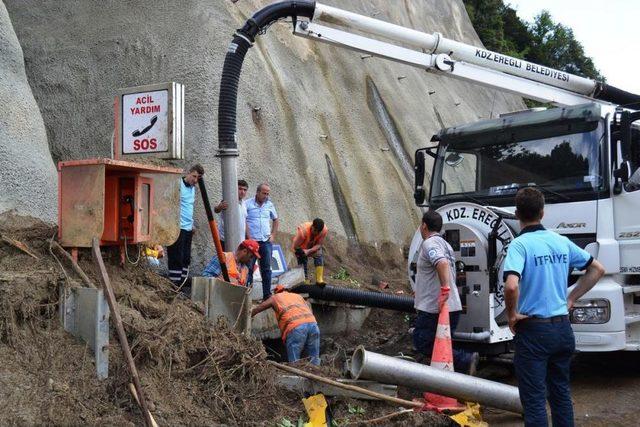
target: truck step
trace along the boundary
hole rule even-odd
[[[640,285],[626,285],[628,286],[623,286],[623,293],[626,294],[635,293],[640,292]]]
[[[640,322],[640,313],[638,312],[628,312],[630,313],[625,313],[625,324],[629,325],[630,324]]]
[[[640,341],[627,341],[625,346],[625,350],[628,351],[640,351]]]

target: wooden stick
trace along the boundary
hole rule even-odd
[[[317,381],[337,387],[352,391],[402,406],[408,407],[419,408],[423,407],[422,403],[410,401],[390,396],[352,385],[340,383],[340,382],[323,377],[286,365],[276,362],[267,360],[269,361],[266,362],[280,369]]]
[[[95,289],[97,288],[86,274],[67,251],[55,241],[51,242],[52,247],[56,248],[70,263],[73,269],[87,286]]]
[[[100,276],[103,286],[104,293],[108,303],[112,317],[114,321],[119,341],[127,363],[140,403],[147,427],[153,427],[153,423],[151,417],[142,388],[135,363],[132,356],[118,308],[117,303],[102,257],[98,239],[94,237],[92,241],[92,254],[100,272]]]
[[[388,420],[388,419],[401,415],[409,413],[415,411],[412,409],[405,409],[403,410],[397,411],[377,418],[361,421],[363,420],[358,420],[351,422],[347,423],[347,425],[356,424],[373,424]]]
[[[4,235],[0,235],[0,239],[5,242],[34,258],[39,260],[39,257],[32,252],[25,244],[17,240]]]
[[[140,401],[137,394],[134,384],[130,383],[129,384],[129,388],[130,392],[133,396],[136,402],[140,405]],[[158,427],[158,425],[154,418],[152,414],[150,414],[149,413],[152,424],[153,427]]]

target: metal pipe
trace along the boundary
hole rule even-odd
[[[454,332],[452,337],[453,339],[469,341],[480,342],[485,342],[489,341],[490,337],[490,331],[485,331],[481,332]]]
[[[395,384],[457,398],[464,401],[475,402],[485,405],[517,413],[523,413],[518,388],[513,386],[503,384],[458,373],[441,370],[417,363],[364,350],[364,346],[359,346],[352,355],[350,370],[351,376],[356,379],[367,379],[389,384]]]
[[[380,36],[395,41],[424,49],[431,53],[437,54],[444,53],[449,55],[452,59],[478,65],[510,74],[515,75],[585,95],[592,95],[598,86],[596,81],[515,58],[445,38],[439,33],[430,34],[419,31],[322,4],[316,3],[313,20],[339,26],[350,29],[356,29],[372,35]]]
[[[237,204],[237,164],[238,150],[236,130],[237,99],[239,80],[243,62],[248,49],[252,46],[256,36],[274,22],[282,18],[293,17],[294,21],[299,17],[313,17],[315,2],[306,0],[290,0],[274,3],[262,8],[246,21],[242,28],[237,31],[227,50],[223,67],[220,85],[220,92],[218,108],[218,134],[219,146],[218,155],[222,160],[221,171],[222,177],[223,197],[228,203],[230,208],[225,211],[225,244],[228,250],[235,251],[241,240]]]
[[[334,7],[319,3],[316,3],[313,17],[313,21],[337,25],[349,29],[356,29],[370,34],[377,35],[395,41],[422,48],[431,51],[437,46],[438,40],[436,36],[416,30],[408,28]]]
[[[225,249],[230,252],[234,252],[243,239],[239,225],[238,193],[237,176],[237,162],[238,150],[220,149],[218,156],[221,157],[221,166],[223,199],[228,202],[228,207],[224,212],[224,229]]]

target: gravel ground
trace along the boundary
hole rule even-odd
[[[640,398],[640,372],[636,369],[640,358],[640,354],[629,352],[602,354],[577,354],[573,362],[572,369],[572,394],[574,405],[576,425],[585,426],[623,426],[638,425],[637,409]],[[518,426],[523,424],[520,417],[506,412],[487,409],[485,413],[485,420],[493,426]],[[500,370],[493,367],[494,372],[490,374],[494,379],[515,383],[515,378],[504,365]]]

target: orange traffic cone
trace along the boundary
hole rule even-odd
[[[441,288],[440,303],[440,311],[431,360],[431,367],[446,370],[453,372],[454,368],[448,302],[449,287]],[[454,398],[431,393],[424,393],[425,409],[441,412],[445,410],[460,410],[465,408]]]

